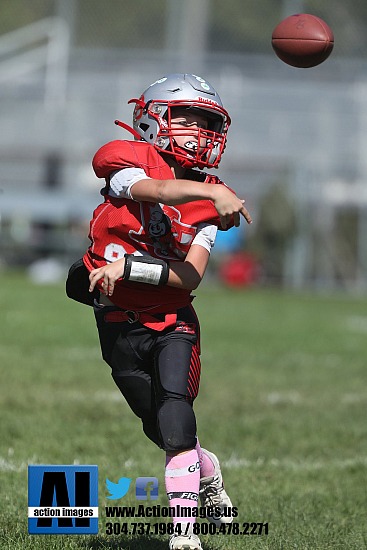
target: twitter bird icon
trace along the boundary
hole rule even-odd
[[[130,484],[132,480],[129,478],[123,477],[118,480],[118,483],[114,483],[106,478],[106,486],[111,496],[107,496],[108,499],[119,499],[125,496],[129,490]]]

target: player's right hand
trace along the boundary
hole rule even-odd
[[[215,191],[214,204],[220,218],[222,228],[226,229],[230,222],[233,215],[233,222],[237,228],[240,224],[240,216],[243,216],[248,224],[252,224],[252,219],[250,214],[244,205],[245,201],[244,199],[240,199],[229,189],[226,186],[215,186]]]

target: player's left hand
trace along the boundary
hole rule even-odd
[[[93,292],[96,285],[99,280],[104,279],[101,285],[103,293],[107,296],[111,296],[114,290],[116,281],[122,277],[124,270],[125,262],[125,258],[121,258],[121,259],[96,269],[92,270],[89,275],[89,279],[90,283],[89,292]]]

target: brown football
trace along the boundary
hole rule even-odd
[[[292,66],[302,68],[307,68],[317,66],[326,60],[332,52],[334,45],[334,37],[333,32],[329,26],[323,20],[316,16],[311,14],[295,14],[286,18],[277,25],[274,30],[272,36],[272,46],[277,56],[284,62]]]

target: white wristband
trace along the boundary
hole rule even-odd
[[[149,284],[159,286],[165,285],[167,283],[169,275],[169,266],[166,261],[148,256],[135,256],[132,254],[125,254],[125,264],[124,268],[123,279],[131,281]]]
[[[131,266],[131,272],[130,270],[129,280],[132,281],[146,283],[154,285],[158,285],[159,284],[163,268],[161,265],[150,264],[146,263],[139,262],[133,262]]]

